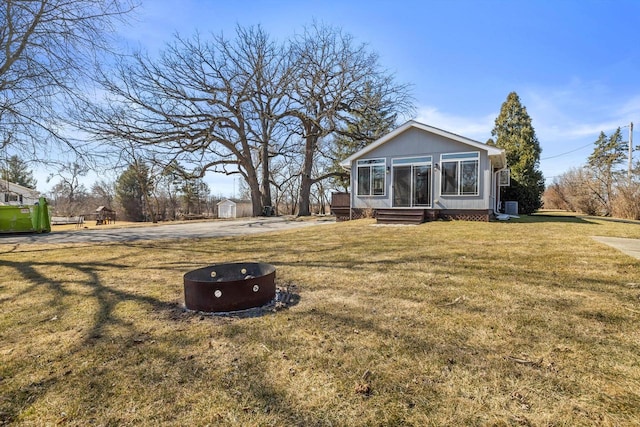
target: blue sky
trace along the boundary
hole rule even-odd
[[[143,0],[132,25],[121,29],[120,37],[131,48],[142,48],[153,56],[177,33],[187,37],[195,32],[233,35],[236,26],[260,25],[278,41],[290,37],[314,20],[339,27],[379,54],[381,64],[395,75],[398,82],[412,83],[419,121],[484,142],[488,139],[501,106],[510,91],[516,91],[527,108],[542,147],[541,168],[548,182],[570,168],[584,164],[601,130],[608,134],[634,120],[640,128],[640,51],[637,31],[640,26],[640,1],[549,0],[511,1],[484,0],[468,1],[346,1],[265,0],[261,1],[177,0]],[[232,195],[233,178],[208,177],[214,195]]]

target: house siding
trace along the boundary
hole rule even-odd
[[[40,195],[38,191],[13,183],[2,180],[0,183],[0,205],[32,205],[38,202]]]
[[[392,208],[393,193],[392,182],[392,162],[393,158],[428,156],[432,156],[432,165],[441,164],[441,154],[469,152],[479,152],[479,187],[477,196],[455,196],[441,195],[441,170],[432,168],[432,204],[431,209],[448,210],[491,210],[493,198],[491,184],[493,171],[487,152],[460,142],[452,140],[443,136],[426,132],[420,129],[410,128],[388,142],[363,155],[358,160],[375,159],[385,159],[387,169],[385,183],[385,194],[380,196],[360,196],[352,192],[352,207],[358,209],[385,209]],[[357,159],[351,163],[351,176],[352,182],[357,183]]]

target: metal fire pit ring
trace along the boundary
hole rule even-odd
[[[275,266],[264,263],[227,263],[223,264],[216,264],[187,272],[184,276],[184,282],[185,304],[187,309],[206,312],[225,312],[242,310],[262,306],[274,299],[276,294],[275,279]]]

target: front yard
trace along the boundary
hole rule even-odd
[[[434,222],[416,226],[376,226],[371,219],[248,237],[104,245],[26,246],[0,244],[0,425],[272,425],[276,426],[453,425],[640,425],[640,262],[591,239],[592,235],[640,238],[640,225],[579,218],[534,216],[508,222]],[[211,316],[183,311],[182,274],[213,262],[262,261],[277,266],[277,285],[294,290],[293,303],[286,309],[257,316]]]

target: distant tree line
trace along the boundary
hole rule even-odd
[[[570,170],[555,178],[544,194],[544,204],[545,208],[565,210],[584,213],[589,215],[610,216],[629,219],[640,219],[640,162],[632,163],[631,172],[627,166],[629,159],[629,148],[628,141],[623,140],[621,129],[617,128],[610,136],[602,132],[594,143],[594,149],[584,165]]]
[[[91,216],[100,205],[116,211],[119,219],[130,221],[146,221],[150,222],[215,216],[216,205],[220,198],[211,197],[209,186],[200,178],[184,179],[170,173],[154,173],[152,166],[138,162],[130,165],[121,173],[115,181],[97,180],[89,189],[82,183],[89,170],[77,163],[67,164],[56,173],[49,176],[49,180],[57,181],[47,195],[54,215],[61,216]]]

